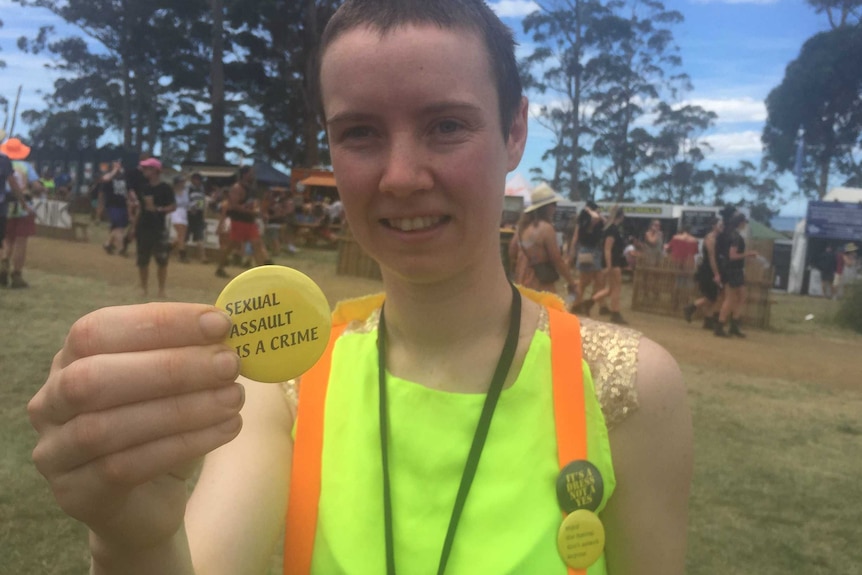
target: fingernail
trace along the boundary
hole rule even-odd
[[[223,311],[209,311],[200,316],[200,327],[202,332],[207,338],[214,339],[222,339],[228,334],[231,324],[230,317]]]
[[[216,398],[219,402],[228,407],[236,407],[242,404],[243,396],[243,392],[239,386],[231,385],[227,387],[216,390]]]
[[[219,379],[232,380],[236,378],[239,374],[240,362],[238,355],[234,351],[228,350],[218,351],[213,360],[213,364],[215,368],[215,374]]]

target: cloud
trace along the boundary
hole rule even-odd
[[[719,115],[716,124],[753,122],[762,123],[767,119],[767,111],[764,102],[750,97],[741,97],[739,98],[696,98],[683,102],[686,104],[699,106],[708,111],[712,111]]]
[[[761,133],[758,131],[749,130],[739,132],[715,134],[705,136],[701,139],[711,145],[713,149],[708,155],[708,159],[712,160],[725,159],[741,159],[746,158],[759,160],[762,150]]]
[[[497,2],[490,2],[489,5],[500,18],[521,18],[539,9],[539,6],[534,2],[530,0],[501,0]]]

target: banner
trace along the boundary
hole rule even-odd
[[[862,241],[862,203],[832,202],[812,201],[808,204],[806,220],[806,233],[807,237],[847,241]]]

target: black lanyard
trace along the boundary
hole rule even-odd
[[[442,575],[446,567],[454,539],[457,526],[471,485],[474,478],[496,406],[516,351],[520,331],[521,297],[517,289],[512,284],[512,300],[508,333],[489,388],[486,397],[463,473],[444,542],[437,574]],[[389,471],[388,442],[388,423],[385,362],[386,354],[384,313],[381,308],[378,331],[379,407],[381,450],[383,474],[384,526],[385,535],[387,575],[395,575],[395,565],[392,508]]]

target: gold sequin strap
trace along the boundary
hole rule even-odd
[[[583,356],[590,368],[596,392],[609,429],[617,425],[638,408],[639,403],[635,384],[637,372],[637,357],[641,334],[634,330],[607,323],[581,318],[581,332],[583,347]]]

